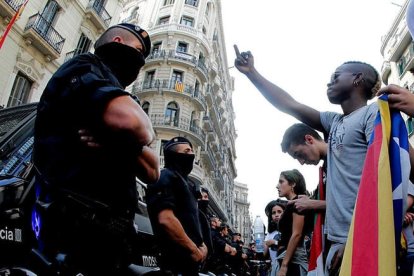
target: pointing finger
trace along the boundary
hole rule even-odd
[[[240,52],[237,45],[235,43],[233,46],[237,57],[240,57]]]

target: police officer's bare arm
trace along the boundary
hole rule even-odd
[[[192,259],[196,262],[203,262],[207,256],[208,250],[204,243],[199,247],[191,240],[185,232],[180,222],[174,214],[171,209],[163,209],[158,215],[158,219],[159,223],[172,240],[187,250],[191,255]]]
[[[155,135],[150,121],[148,117],[139,105],[129,96],[121,96],[115,98],[108,103],[104,113],[104,122],[115,134],[119,134],[133,140],[137,145],[137,176],[143,181],[147,183],[152,183],[157,181],[160,175],[159,164],[159,156],[148,146],[155,140]]]
[[[320,120],[320,112],[308,106],[298,102],[289,94],[281,88],[267,80],[258,72],[254,66],[254,60],[253,56],[249,51],[240,53],[236,44],[234,47],[236,54],[235,66],[240,72],[246,75],[249,79],[269,102],[275,107],[281,111],[293,116],[304,123],[318,130],[323,131],[323,129]]]

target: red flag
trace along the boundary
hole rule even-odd
[[[324,242],[323,229],[324,217],[324,213],[320,212],[316,214],[316,219],[312,236],[310,254],[308,271],[308,275],[324,276],[324,262],[323,258]],[[323,169],[321,166],[319,176],[318,196],[318,200],[325,200],[325,193],[323,183]]]
[[[19,7],[12,19],[10,21],[6,29],[3,34],[3,35],[0,36],[0,49],[1,49],[6,37],[14,24],[20,17],[20,16],[24,9],[28,1],[29,0],[25,0],[23,4]]]

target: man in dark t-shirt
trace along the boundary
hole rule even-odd
[[[161,175],[159,181],[148,186],[147,195],[147,202],[148,210],[152,226],[160,246],[161,254],[159,263],[162,270],[167,273],[186,275],[198,275],[200,264],[204,261],[207,256],[208,251],[203,239],[200,223],[198,206],[194,188],[188,176],[192,170],[195,156],[190,141],[182,137],[175,137],[165,144],[164,151],[165,168],[161,171]]]

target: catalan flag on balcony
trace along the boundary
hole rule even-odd
[[[397,274],[396,258],[400,248],[403,217],[405,209],[404,203],[409,183],[410,162],[409,157],[409,145],[407,131],[403,120],[399,112],[389,109],[387,95],[383,95],[378,100],[379,111],[375,121],[374,130],[369,143],[358,194],[346,246],[340,276],[354,276],[358,275],[371,276],[392,276]]]
[[[10,21],[6,28],[4,32],[0,37],[0,50],[7,36],[15,22],[19,19],[25,7],[28,2],[28,0],[25,0],[20,6],[13,17]]]
[[[183,92],[184,90],[184,84],[180,81],[176,81],[175,86],[175,90],[179,92]]]

